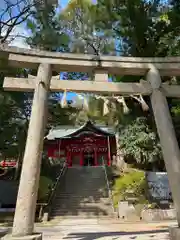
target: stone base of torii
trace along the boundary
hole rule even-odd
[[[134,58],[98,56],[54,53],[0,46],[1,58],[6,58],[11,66],[15,67],[38,68],[38,72],[37,77],[27,79],[9,78],[5,78],[4,85],[4,90],[21,91],[34,91],[34,96],[24,157],[14,219],[13,227],[11,235],[7,235],[2,239],[15,240],[37,240],[42,239],[42,235],[34,232],[34,223],[38,188],[43,147],[44,132],[46,124],[48,93],[49,89],[53,91],[57,91],[66,90],[78,92],[91,92],[104,94],[129,95],[137,94],[146,95],[150,95],[153,110],[158,132],[160,138],[162,150],[167,171],[171,190],[177,214],[178,227],[169,229],[171,240],[180,240],[180,152],[167,102],[166,97],[180,97],[180,86],[169,86],[161,82],[161,75],[180,75],[180,57],[168,58]],[[60,81],[51,77],[52,70],[61,71],[95,72],[95,81]],[[113,83],[107,82],[108,78],[108,73],[123,75],[142,75],[146,76],[147,83]]]

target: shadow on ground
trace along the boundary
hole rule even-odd
[[[65,237],[60,236],[59,239],[69,239],[88,240],[96,240],[106,238],[114,240],[119,239],[122,237],[126,236],[128,240],[129,239],[138,239],[139,236],[144,237],[143,239],[148,237],[149,240],[151,239],[154,240],[155,238],[155,234],[157,234],[156,238],[157,240],[159,236],[158,234],[163,234],[163,240],[169,239],[168,236],[168,231],[167,229],[165,230],[137,231],[128,232],[122,231],[116,232],[118,231],[104,232],[83,232],[71,233],[69,234]],[[8,233],[10,232],[11,228],[8,228],[4,229],[0,229],[0,239]],[[56,235],[56,239],[58,240],[58,235],[57,237],[58,232],[57,232],[53,230],[53,231]],[[53,235],[51,238],[53,239]],[[46,232],[45,230],[44,234]]]
[[[155,230],[151,231],[145,231],[127,232],[103,232],[89,233],[72,233],[62,239],[72,239],[85,240],[89,240],[102,239],[106,237],[111,237],[112,240],[121,239],[120,237],[126,236],[130,238],[128,239],[137,239],[139,235],[146,237],[148,234],[148,238],[153,240],[155,236],[154,235],[154,234],[158,234],[163,233],[166,235],[167,233],[167,238],[166,238],[163,240],[168,239],[168,231],[166,230]]]
[[[8,233],[9,233],[11,228],[7,228],[5,229],[0,229],[0,239],[6,235]]]

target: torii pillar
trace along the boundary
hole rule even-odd
[[[23,162],[21,175],[17,200],[12,233],[11,235],[6,235],[3,239],[24,240],[38,240],[42,239],[42,235],[33,233],[34,229],[35,214],[36,208],[37,196],[39,184],[40,171],[41,167],[41,162],[43,147],[44,132],[47,118],[47,112],[48,90],[49,89],[52,71],[51,70],[51,65],[47,64],[40,64],[39,67],[37,77],[37,81],[35,89],[30,120],[25,151]]]
[[[147,75],[147,79],[150,83],[152,87],[152,93],[150,97],[154,114],[156,124],[158,132],[160,139],[161,145],[169,182],[176,211],[177,216],[178,228],[170,228],[170,238],[173,240],[180,240],[180,152],[178,144],[169,109],[167,101],[165,96],[161,89],[161,84],[162,84],[160,75],[157,69],[152,65]]]

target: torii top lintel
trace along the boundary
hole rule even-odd
[[[64,90],[75,92],[89,92],[98,94],[133,95],[139,94],[144,95],[150,95],[152,92],[152,87],[150,83],[146,81],[142,81],[139,83],[125,83],[121,82],[117,83],[112,82],[108,82],[108,73],[115,74],[122,76],[125,75],[132,75],[145,76],[152,67],[158,70],[160,75],[172,76],[176,76],[180,75],[180,57],[152,58],[116,57],[118,56],[101,56],[59,53],[53,52],[43,51],[32,49],[25,49],[0,45],[0,59],[3,60],[7,59],[9,65],[14,67],[37,68],[42,64],[47,66],[51,64],[51,69],[59,72],[63,71],[78,72],[90,72],[94,71],[95,73],[94,81],[68,80],[59,81],[59,75],[51,78],[50,87],[50,91],[57,92]],[[5,77],[3,86],[4,90],[13,91],[24,91],[22,92],[34,91],[35,87],[40,79],[35,76],[29,76],[29,78],[19,78]],[[163,84],[161,84],[161,88],[166,97],[180,97],[180,86],[174,85]]]
[[[141,76],[145,75],[150,68],[150,65],[153,64],[159,71],[162,76],[180,76],[180,57],[151,58],[128,57],[108,56],[99,56],[83,54],[72,54],[55,52],[43,51],[36,49],[26,49],[6,46],[1,44],[0,47],[0,58],[6,58],[11,66],[18,67],[37,68],[40,63],[47,63],[52,65],[54,70],[58,71],[81,72],[91,72],[96,69],[101,69],[111,74],[126,75],[136,75]]]

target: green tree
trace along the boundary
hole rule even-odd
[[[169,48],[165,39],[171,40],[169,34],[172,30],[172,26],[166,21],[161,17],[164,16],[164,10],[166,6],[163,2],[159,0],[155,1],[132,0],[120,1],[120,0],[109,2],[103,0],[99,0],[98,5],[99,9],[104,9],[103,17],[104,15],[106,19],[102,19],[104,27],[108,17],[111,21],[110,29],[113,29],[115,35],[119,41],[119,50],[121,54],[129,56],[145,57],[166,56]]]
[[[4,92],[2,88],[2,84],[4,79],[5,73],[3,73],[5,65],[3,66],[0,78],[0,105],[1,109],[0,116],[0,151],[3,156],[8,157],[12,157],[16,158],[23,154],[25,143],[25,139],[29,118],[29,114],[31,110],[30,103],[31,105],[32,95],[30,94],[24,93],[8,92]],[[22,69],[12,69],[6,66],[6,73],[10,76],[22,76],[26,77],[27,75],[26,71]]]
[[[111,35],[109,31],[100,31],[100,27],[97,20],[99,12],[97,10],[97,5],[92,3],[92,1],[88,0],[71,0],[68,4],[66,8],[59,14],[59,18],[63,26],[65,31],[69,33],[71,37],[71,51],[74,52],[94,54],[94,55],[105,54],[109,55],[114,47],[114,40]]]
[[[66,52],[69,51],[69,45],[70,37],[63,29],[56,13],[56,7],[50,3],[46,2],[42,7],[37,5],[33,15],[27,22],[27,27],[31,33],[30,37],[27,39],[27,43],[32,47],[39,48],[43,50]],[[69,106],[67,108],[63,108],[59,105],[62,97],[62,94],[51,93],[49,97],[49,102],[48,125],[48,129],[53,126],[65,124],[72,124],[73,122],[75,109],[74,109]],[[52,72],[56,75],[61,74],[58,72]],[[33,74],[37,74],[35,71]]]
[[[116,52],[119,52],[119,55],[138,57],[163,57],[173,53],[176,45],[174,38],[172,22],[169,16],[170,6],[161,1],[148,1],[138,0],[134,1],[130,0],[121,1],[119,0],[110,2],[102,0],[98,0],[97,7],[101,13],[99,16],[99,20],[101,23],[101,30],[109,28],[110,31],[114,31],[112,35],[117,41],[116,48],[117,46]],[[153,118],[152,119],[153,113],[151,107],[150,110],[151,115],[144,114],[142,110],[138,110],[139,108],[136,101],[128,101],[129,107],[131,110],[131,114],[127,115],[120,123],[124,130],[124,138],[127,142],[123,146],[126,151],[124,151],[127,156],[130,152],[133,149],[133,156],[135,161],[139,162],[148,161],[152,161],[150,157],[147,157],[148,152],[144,149],[143,145],[136,146],[135,143],[140,142],[142,143],[142,136],[146,136],[146,139],[150,139],[150,132],[155,138],[155,142],[159,143]],[[141,80],[139,79],[145,76],[112,76],[113,81],[135,82]],[[132,142],[134,137],[133,132],[138,126],[138,117],[145,117],[146,121],[140,123],[142,126],[140,134],[136,133],[136,142]],[[160,148],[158,148],[159,153],[155,155],[159,157],[158,161],[163,159],[160,156]],[[145,157],[140,161],[139,155],[141,152]],[[145,122],[149,129],[149,133],[146,132]],[[149,100],[147,97],[146,101],[149,106]],[[166,78],[162,79],[166,81],[170,79]],[[148,142],[146,140],[144,144],[145,146]],[[131,135],[127,133],[131,131]],[[152,159],[158,159],[156,157]],[[119,135],[121,136],[121,131]],[[134,148],[129,147],[134,146]]]
[[[121,129],[120,133],[121,139],[120,137],[120,142],[121,148],[128,163],[132,163],[136,166],[143,166],[143,168],[153,167],[151,166],[154,165],[154,169],[156,166],[156,170],[164,170],[164,166],[162,163],[162,156],[161,147],[156,132],[152,131],[152,129],[150,128],[146,118],[142,117],[138,118],[137,118],[129,124]]]
[[[68,51],[69,37],[63,30],[58,19],[56,15],[56,7],[51,3],[47,1],[45,1],[44,5],[39,5],[37,4],[33,13],[29,19],[28,17],[27,24],[27,29],[29,29],[31,33],[31,36],[27,38],[27,43],[32,47],[38,48],[43,50],[56,51]]]

